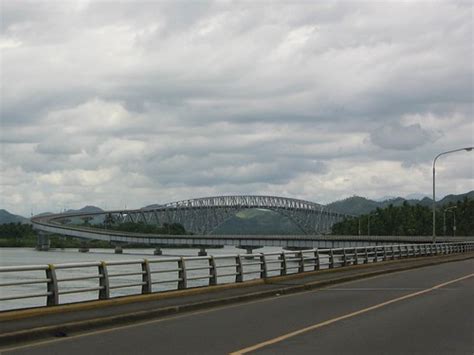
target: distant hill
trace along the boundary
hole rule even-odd
[[[66,213],[90,213],[103,212],[104,210],[100,208],[95,206],[88,205],[84,207],[76,210],[72,209],[67,210]]]
[[[438,204],[443,205],[450,203],[454,203],[465,198],[466,197],[469,199],[474,199],[474,190],[467,193],[458,195],[451,194],[446,196],[440,201],[439,200]],[[427,199],[431,202],[433,200],[429,199]]]
[[[235,235],[256,234],[270,235],[271,234],[299,234],[303,233],[299,229],[292,221],[276,212],[268,210],[252,209],[248,209],[240,212],[226,221],[215,230],[212,234],[223,234],[227,235],[231,234]]]
[[[157,204],[152,204],[141,208],[142,210],[155,209],[160,207],[163,205]]]
[[[342,200],[331,203],[327,205],[330,209],[336,212],[353,215],[357,215],[366,214],[375,210],[378,208],[384,208],[390,205],[397,206],[401,206],[405,201],[412,205],[419,204],[425,206],[432,206],[432,199],[425,197],[420,200],[416,199],[406,199],[399,197],[382,201],[376,201],[358,196],[354,196]],[[447,195],[441,200],[436,202],[439,207],[449,203],[453,203],[462,200],[466,197],[469,199],[474,199],[474,190],[467,193],[456,195]]]
[[[51,212],[42,212],[44,213],[41,213],[34,215],[34,217],[38,217],[50,215],[54,214]]]
[[[30,223],[29,219],[26,218],[18,215],[12,214],[6,210],[4,209],[0,209],[0,224],[17,223],[26,223],[24,224]]]

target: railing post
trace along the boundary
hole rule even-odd
[[[384,245],[383,248],[383,261],[386,261],[387,259],[387,249],[388,247]]]
[[[329,267],[330,269],[334,268],[334,253],[332,248],[330,249],[329,258]]]
[[[264,253],[260,253],[260,278],[265,279],[263,278],[267,278],[267,269],[266,258]]]
[[[209,265],[210,269],[209,270],[210,276],[209,281],[209,285],[217,285],[217,269],[216,262],[213,256],[210,256],[209,259]]]
[[[141,293],[143,294],[147,294],[152,292],[152,288],[151,273],[150,267],[148,259],[143,259],[142,264],[141,262],[142,274],[142,281],[144,284],[142,285],[142,289]]]
[[[287,262],[286,255],[284,251],[283,250],[279,257],[280,259],[280,276],[283,276],[287,274]]]
[[[297,254],[299,254],[299,258],[300,258],[299,262],[298,273],[303,273],[305,271],[304,264],[304,255],[302,250]]]
[[[391,248],[391,260],[395,260],[395,246],[392,245]]]
[[[401,245],[398,245],[398,259],[402,259],[403,257],[402,253],[402,249]]]
[[[343,248],[343,261],[342,266],[346,266],[347,264],[347,259],[346,248]]]
[[[369,262],[368,248],[366,247],[365,246],[364,255],[365,253],[364,258],[364,264],[368,264]]]
[[[356,246],[354,249],[354,265],[358,265],[359,264],[358,257],[358,249]]]
[[[58,305],[59,303],[59,299],[58,284],[55,270],[55,266],[53,264],[49,264],[47,269],[46,270],[46,278],[48,279],[47,286],[47,293],[48,291],[47,300],[47,306],[51,306]]]
[[[319,252],[317,248],[316,248],[314,252],[314,263],[315,263],[314,268],[315,272],[317,270],[320,270],[320,261]]]
[[[374,249],[374,257],[373,262],[376,263],[378,262],[378,246],[375,246]]]
[[[99,264],[98,268],[99,278],[99,284],[100,288],[99,293],[99,299],[101,300],[110,298],[110,287],[108,273],[107,266],[105,261],[103,261]]]
[[[178,275],[179,280],[178,283],[178,289],[186,289],[187,287],[187,274],[186,269],[185,260],[182,256],[178,261],[178,270],[179,268]]]
[[[234,281],[239,282],[243,282],[243,267],[241,255],[240,254],[236,256],[236,280]]]

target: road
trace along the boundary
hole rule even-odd
[[[169,317],[136,324],[60,338],[4,350],[2,354],[223,354],[231,353],[274,354],[459,354],[473,355],[474,351],[474,259],[460,261],[389,274],[302,293],[281,296]]]

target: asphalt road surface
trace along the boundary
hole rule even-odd
[[[455,262],[395,273],[333,286],[329,288],[260,300],[174,316],[141,323],[50,340],[3,350],[2,354],[209,354],[398,354],[474,354],[474,259]]]

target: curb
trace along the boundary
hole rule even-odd
[[[11,345],[20,341],[25,342],[46,338],[57,337],[67,337],[68,334],[82,331],[103,328],[112,325],[123,325],[146,320],[214,307],[271,297],[277,294],[284,295],[315,289],[322,288],[335,284],[387,274],[415,269],[447,263],[466,260],[474,258],[474,254],[470,253],[467,255],[457,255],[457,257],[446,259],[447,258],[440,259],[439,256],[434,256],[435,260],[431,259],[424,263],[391,269],[380,270],[333,278],[327,280],[317,281],[306,283],[300,285],[288,286],[277,289],[255,292],[242,295],[223,298],[187,304],[134,312],[120,315],[73,322],[60,325],[55,325],[40,327],[7,333],[0,335],[0,346]],[[277,277],[273,280],[261,280],[268,284],[273,284],[282,280],[297,279],[299,274],[282,277]],[[376,265],[388,265],[390,261],[382,262]],[[343,271],[338,268],[329,270],[329,271],[338,270]],[[307,276],[312,273],[310,271],[304,275]],[[361,267],[366,265],[358,265]]]

